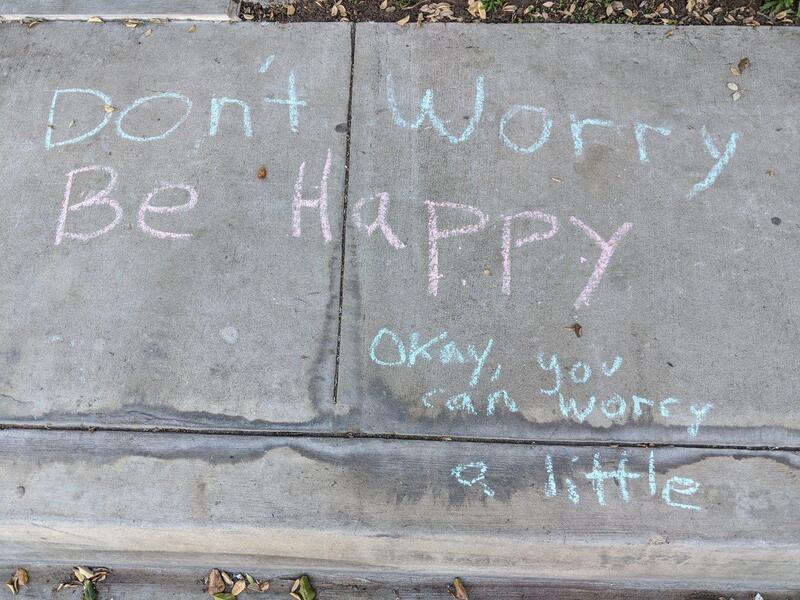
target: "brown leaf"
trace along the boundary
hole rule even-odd
[[[287,16],[292,16],[295,14],[296,10],[295,6],[293,4],[289,4],[286,8],[286,12]]]
[[[573,324],[566,328],[571,330],[575,333],[576,337],[580,338],[582,335],[582,326],[578,323],[577,322]]]
[[[19,585],[27,586],[29,581],[29,575],[27,570],[23,568],[17,568],[14,577]]]
[[[744,56],[739,62],[737,66],[740,73],[742,73],[750,66],[750,62],[748,58]]]
[[[270,587],[270,582],[268,581],[262,581],[258,582],[258,590],[263,593],[268,591]]]
[[[267,176],[267,171],[265,166],[261,165],[258,170],[257,175],[258,179],[265,179]]]
[[[18,587],[15,578],[12,577],[12,578],[7,581],[6,585],[10,591],[13,595],[16,595],[18,591]]]
[[[733,66],[731,67],[730,68],[730,73],[735,76],[737,76],[741,75],[741,73],[737,67]]]
[[[407,24],[410,20],[410,15],[406,15],[406,16],[399,20],[397,22],[398,25],[403,26]]]
[[[223,580],[219,570],[214,568],[208,575],[208,594],[211,596],[225,591],[225,583]]]
[[[224,571],[220,571],[220,575],[227,585],[233,585],[233,581],[231,577],[228,573]]]
[[[196,25],[192,24],[187,30],[187,32],[192,33],[196,31],[197,29]]]
[[[469,600],[467,592],[465,587],[459,577],[455,577],[453,581],[452,588],[449,590],[451,595],[457,600]]]
[[[388,0],[383,0],[379,6],[380,10],[386,10],[386,9],[388,6]]]

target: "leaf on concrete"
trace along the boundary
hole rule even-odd
[[[744,57],[739,61],[738,65],[738,69],[740,73],[742,73],[750,66],[750,62],[748,58]]]
[[[187,30],[187,32],[192,33],[196,31],[197,29],[196,25],[192,24]]]
[[[731,97],[734,102],[739,100],[741,98],[742,94],[742,92],[740,91],[735,91],[731,96]]]
[[[735,76],[739,76],[742,74],[736,66],[732,66],[731,68],[730,66],[730,73]]]
[[[224,571],[220,571],[220,574],[222,578],[227,585],[233,585],[233,580],[230,575],[226,572]]]
[[[87,18],[87,23],[99,24],[105,22],[99,17],[95,16],[88,19]]]
[[[295,581],[292,588],[292,592],[298,596],[300,600],[314,600],[316,597],[316,592],[311,583],[307,575],[303,575]]]
[[[29,581],[29,574],[27,570],[23,568],[17,568],[16,573],[15,571],[14,578],[18,585],[27,586]]]
[[[229,592],[221,592],[219,593],[213,595],[213,596],[215,600],[236,600],[235,596]]]
[[[85,579],[83,582],[83,600],[98,600],[98,592],[94,582],[89,579]]]
[[[575,333],[576,337],[580,338],[582,334],[582,326],[578,323],[577,322],[573,324],[566,328],[571,330]]]
[[[14,578],[13,577],[7,581],[6,585],[10,591],[13,595],[16,595],[18,591],[18,587]]]
[[[455,577],[452,583],[452,586],[449,590],[450,594],[457,600],[469,600],[467,592],[465,587],[459,577]]]
[[[207,579],[208,581],[208,586],[207,590],[209,595],[213,596],[218,593],[225,591],[225,584],[218,569],[213,569],[209,574]]]
[[[245,589],[247,585],[246,580],[240,579],[234,583],[232,587],[231,592],[235,597],[242,593]]]
[[[739,89],[738,85],[736,83],[732,82],[728,82],[726,85],[729,90],[734,91],[738,91]]]

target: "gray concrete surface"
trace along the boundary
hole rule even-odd
[[[6,561],[174,568],[212,566],[250,571],[277,570],[378,573],[475,577],[538,578],[560,581],[649,583],[652,588],[692,585],[701,590],[720,585],[736,589],[797,588],[800,584],[800,522],[795,518],[800,466],[798,453],[709,449],[656,448],[652,453],[655,493],[650,492],[650,449],[404,440],[103,432],[10,431],[0,437],[0,470],[7,484],[0,489],[0,544]],[[621,480],[590,481],[595,453],[606,472],[624,469]],[[553,465],[555,495],[549,494],[548,456]],[[696,492],[686,495],[686,479],[697,484]],[[484,463],[485,471],[466,465]]]
[[[0,302],[0,419],[6,422],[28,421],[91,424],[227,426],[265,421],[286,426],[322,426],[331,407],[337,330],[345,134],[340,132],[347,117],[350,27],[309,23],[292,29],[252,25],[170,23],[129,29],[120,24],[45,23],[32,29],[10,24],[0,27],[0,105],[2,173],[0,189],[0,280],[5,282]],[[303,203],[318,199],[327,152],[332,163],[327,183],[330,241],[324,240],[319,209],[299,207],[298,238],[293,228],[293,199],[300,166],[306,164],[301,196]],[[110,184],[112,173],[116,178],[111,193],[96,200],[100,205],[74,208],[86,195],[95,196]],[[189,189],[162,190],[142,209],[149,195],[166,185],[192,186],[198,196],[192,209]],[[75,238],[97,233],[114,224],[117,212],[108,199],[118,203],[119,223],[91,240]],[[225,98],[247,103],[251,121],[246,128],[243,108]],[[299,106],[286,104],[292,79]],[[67,143],[106,123],[99,132],[75,143]],[[63,211],[71,172],[70,209]],[[341,57],[323,63],[308,56]],[[214,132],[214,98],[220,111]],[[268,172],[263,180],[257,176],[262,164]]]
[[[153,18],[205,20],[218,21],[229,20],[234,14],[233,0],[39,0],[33,2],[25,0],[0,0],[0,19],[21,19],[30,17],[52,20],[63,20],[86,19],[93,17],[99,17],[105,19],[148,19]],[[237,8],[239,1],[234,1]]]
[[[800,441],[800,406],[791,400],[800,383],[797,367],[799,247],[797,147],[800,142],[800,121],[793,107],[800,92],[800,66],[786,59],[800,44],[799,29],[685,28],[670,33],[662,28],[603,26],[435,26],[418,29],[359,23],[356,39],[352,147],[339,402],[348,406],[364,431],[550,439],[797,446]],[[436,204],[437,295],[431,294],[429,202],[470,205],[488,219],[479,232],[447,238],[445,231],[480,225],[480,215]],[[578,219],[607,241],[620,227],[627,227],[589,299],[581,295],[601,259],[601,246],[573,219]],[[507,254],[510,277],[504,291],[504,218],[528,211],[544,213],[534,222],[522,217],[511,221]],[[394,247],[380,229],[377,194],[389,197],[386,220],[396,238]],[[581,149],[576,148],[570,114],[577,129],[585,118],[609,121],[611,125],[584,125]],[[491,339],[492,346],[477,379],[469,345],[482,355]],[[583,412],[595,397],[595,405],[583,422],[568,410],[571,397]],[[435,117],[420,113],[420,104],[428,88]],[[736,78],[729,69],[746,56],[752,65]],[[551,358],[556,354],[562,382],[558,391]],[[714,185],[699,186],[724,161]],[[639,127],[646,155],[639,154],[637,123],[663,130]],[[382,329],[391,330],[377,341],[376,364],[369,351]],[[741,99],[733,101],[728,81],[740,87]],[[562,393],[568,416],[563,415],[557,394]],[[568,326],[581,324],[580,339]],[[481,82],[484,103],[475,100]]]

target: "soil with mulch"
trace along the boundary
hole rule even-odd
[[[766,25],[799,25],[798,0],[794,4],[792,10],[767,9],[763,0],[478,0],[457,0],[450,2],[412,2],[400,0],[293,0],[284,4],[253,2],[245,0],[240,5],[240,18],[247,21],[297,22],[314,21],[358,21],[392,22],[408,26],[437,22],[536,23],[624,23],[674,26],[681,25],[735,25],[756,27]]]

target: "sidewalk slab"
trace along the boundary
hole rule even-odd
[[[266,25],[173,23],[128,29],[119,24],[46,23],[31,29],[10,23],[0,27],[4,51],[0,57],[0,155],[3,159],[0,181],[0,280],[0,420],[4,423],[52,423],[86,426],[327,429],[331,411],[339,300],[341,213],[349,78],[350,27],[343,24],[308,24],[290,28]],[[319,209],[305,207],[326,193],[322,181],[327,159],[328,227],[324,232]],[[298,56],[339,57],[324,63]],[[306,178],[295,193],[302,164]]]
[[[693,585],[701,589],[722,583],[740,589],[769,582],[770,587],[798,587],[800,524],[795,516],[800,460],[797,453],[673,448],[644,448],[561,447],[542,445],[257,436],[33,431],[6,431],[0,438],[0,470],[7,483],[1,490],[0,541],[5,559],[150,567],[225,566],[255,573],[257,569],[344,572],[393,572],[399,574],[550,579],[565,581],[651,581],[655,587]],[[624,458],[625,478],[602,485],[603,503],[586,474],[592,472],[595,453],[602,470],[616,471]],[[548,493],[548,456],[552,461],[556,494]],[[698,486],[687,496],[687,480]],[[650,469],[657,492],[651,493]]]
[[[389,24],[357,25],[339,402],[365,432],[577,441],[778,446],[800,446],[800,405],[789,400],[800,385],[796,347],[800,317],[798,278],[800,227],[795,199],[800,179],[795,156],[800,140],[800,116],[790,109],[800,92],[800,64],[785,60],[800,44],[797,28],[662,28],[584,25],[474,26],[454,24],[404,28]],[[738,77],[729,70],[746,56],[751,65]]]
[[[30,17],[51,20],[82,20],[94,17],[99,17],[105,20],[161,18],[159,19],[180,19],[226,21],[231,19],[231,0],[116,0],[112,2],[101,0],[38,0],[34,2],[23,0],[0,0],[0,18],[14,20]]]

